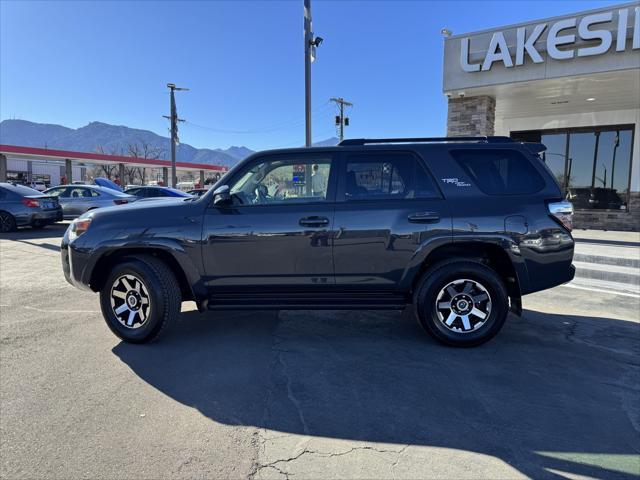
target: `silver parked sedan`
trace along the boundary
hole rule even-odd
[[[136,197],[113,190],[95,185],[68,185],[55,187],[45,191],[44,194],[57,197],[60,204],[63,210],[64,219],[72,219],[77,217],[89,210],[102,207],[125,204],[135,201]]]

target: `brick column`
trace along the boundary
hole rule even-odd
[[[7,169],[8,171],[7,164],[7,159],[5,155],[0,154],[0,182],[6,182],[7,180]]]
[[[168,167],[164,167],[162,168],[163,184],[164,186],[168,186],[169,184],[169,178]]]
[[[474,97],[467,97],[449,98],[448,105],[447,132],[447,136],[475,136],[494,135],[495,111],[495,98],[488,96],[476,96]]]
[[[205,176],[204,171],[202,170],[200,170],[200,187],[203,188],[204,188]]]
[[[125,177],[125,167],[123,163],[119,163],[118,166],[118,175],[120,184],[123,189],[126,188]]]

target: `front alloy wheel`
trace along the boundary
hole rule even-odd
[[[111,288],[111,307],[114,314],[118,321],[125,327],[134,329],[142,327],[146,322],[150,314],[151,306],[150,297],[146,286],[142,280],[131,274],[121,276],[116,279]]]
[[[108,326],[119,338],[132,343],[147,343],[157,338],[179,317],[181,302],[181,289],[171,268],[159,258],[149,255],[138,255],[134,258],[129,257],[118,260],[108,275],[100,291],[100,304],[103,315]]]

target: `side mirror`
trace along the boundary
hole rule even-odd
[[[230,189],[228,185],[224,185],[219,187],[214,191],[213,196],[213,205],[222,205],[230,202],[231,198]]]

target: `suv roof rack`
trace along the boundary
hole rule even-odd
[[[458,136],[454,137],[427,137],[405,138],[367,139],[363,138],[357,139],[347,139],[340,142],[338,146],[350,146],[371,144],[392,143],[425,143],[448,142],[473,142],[496,143],[512,143],[515,141],[509,137],[503,136]]]

